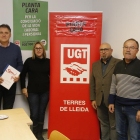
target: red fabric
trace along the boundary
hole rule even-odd
[[[89,98],[89,80],[92,63],[100,59],[99,52],[99,47],[101,43],[102,16],[102,13],[53,13],[53,12],[49,14],[50,20],[50,66],[51,70],[50,77],[50,91],[49,114],[49,118],[48,137],[53,130],[56,130],[62,133],[72,140],[99,140],[99,123],[97,118],[96,111],[92,108],[90,99]]]

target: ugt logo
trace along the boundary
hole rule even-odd
[[[61,71],[60,82],[63,83],[89,83],[89,63],[90,57],[90,45],[88,44],[61,44]]]

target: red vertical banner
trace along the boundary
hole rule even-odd
[[[49,118],[48,137],[53,130],[57,130],[66,136],[71,140],[99,140],[99,123],[97,118],[96,111],[92,108],[91,103],[89,97],[89,80],[92,63],[100,59],[99,52],[99,47],[101,43],[102,16],[102,13],[97,12],[83,13],[70,13],[54,12],[50,12],[49,16],[50,18],[50,61],[51,65],[50,84],[50,91],[49,114]]]

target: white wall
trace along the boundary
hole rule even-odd
[[[103,20],[102,39],[102,43],[105,42],[109,42],[114,50],[113,55],[121,59],[123,58],[122,49],[124,41],[130,38],[134,38],[135,39],[140,43],[140,10],[139,5],[140,7],[140,1],[138,0],[97,0],[93,0],[93,10],[96,11],[96,10],[101,11],[99,10],[103,11]],[[138,58],[140,58],[139,56],[140,56],[138,52]]]
[[[102,39],[102,43],[105,42],[109,42],[114,50],[113,55],[121,59],[123,58],[122,52],[123,42],[129,38],[133,38],[139,41],[140,43],[140,14],[140,10],[139,6],[140,4],[140,0],[110,0],[48,0],[49,5],[49,11],[103,11],[103,22]],[[12,11],[13,11],[12,5],[12,0],[0,0],[1,5],[0,12],[0,24],[5,23],[10,25],[13,31],[13,15]],[[29,114],[28,105],[26,99],[22,96],[24,95],[17,95],[16,98],[14,108],[18,108],[20,107],[24,108],[27,113]],[[31,51],[22,51],[23,59],[25,62],[25,59],[31,56]],[[47,109],[45,121],[45,128],[47,128],[47,119],[48,109]],[[21,93],[19,85],[18,84],[17,93],[19,94]],[[47,51],[47,55],[49,58],[49,51]],[[11,40],[12,41],[13,40],[13,36],[12,35]],[[139,58],[139,53],[138,56]]]

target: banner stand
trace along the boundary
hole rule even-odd
[[[92,63],[100,59],[99,51],[99,47],[101,43],[102,16],[102,12],[49,12],[50,38],[50,63],[51,67],[50,82],[50,91],[49,114],[48,139],[50,134],[54,130],[56,130],[68,137],[71,140],[100,140],[99,127],[99,123],[97,117],[96,111],[92,108],[90,99],[89,98],[89,80]]]

